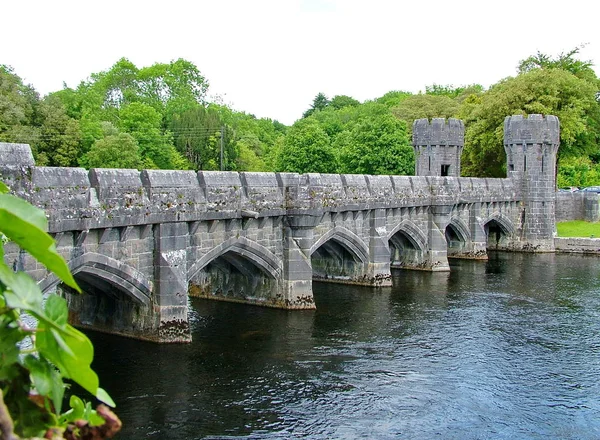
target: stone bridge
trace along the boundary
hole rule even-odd
[[[44,268],[9,243],[5,257],[8,263],[33,275],[45,292],[61,287],[69,302],[72,324],[159,342],[189,341],[188,295],[287,309],[313,309],[312,280],[375,286],[391,285],[390,268],[449,271],[448,258],[487,259],[487,248],[520,251],[554,251],[554,178],[560,126],[555,116],[506,117],[505,131],[508,177],[503,179],[459,177],[464,130],[461,120],[416,120],[413,132],[417,176],[326,175],[318,174],[99,169],[36,167],[28,144],[0,144],[0,177],[14,192],[47,212],[50,231],[85,295],[73,294]]]

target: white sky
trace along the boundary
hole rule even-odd
[[[391,90],[421,91],[433,83],[459,85],[477,83],[488,86],[507,76],[515,75],[518,61],[540,51],[554,56],[584,43],[589,44],[581,52],[581,59],[592,60],[598,74],[600,61],[600,31],[598,27],[598,8],[592,0],[559,1],[555,0],[454,1],[350,0],[225,0],[169,1],[0,0],[0,63],[12,66],[17,74],[43,94],[61,89],[64,81],[72,88],[92,73],[109,69],[120,57],[126,57],[138,67],[184,58],[194,63],[210,83],[209,95],[219,95],[233,108],[291,124],[310,106],[315,95],[321,91],[329,97],[343,93],[361,101],[378,97]]]

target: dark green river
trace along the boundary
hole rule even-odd
[[[320,283],[313,285],[317,311],[286,311],[203,300],[192,300],[193,344],[163,346],[95,333],[90,334],[96,348],[95,370],[118,405],[116,411],[125,424],[120,439],[188,439],[215,438],[280,439],[590,439],[600,439],[600,257],[494,253],[488,262],[452,260],[450,273],[393,271],[393,287],[377,289]]]

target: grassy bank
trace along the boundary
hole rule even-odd
[[[557,231],[559,237],[592,237],[600,238],[600,223],[594,223],[582,221],[570,221],[566,222],[561,222],[557,223]]]

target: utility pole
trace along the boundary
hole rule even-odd
[[[221,126],[220,137],[220,170],[223,171],[224,159],[224,126]]]

